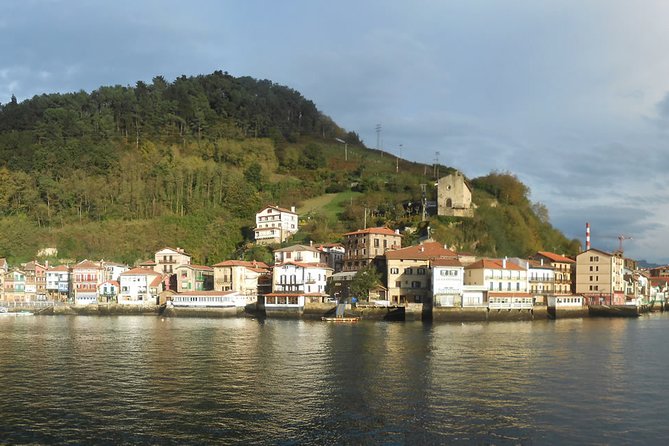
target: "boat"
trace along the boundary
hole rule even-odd
[[[322,321],[333,322],[339,322],[354,323],[360,320],[360,317],[351,316],[346,318],[345,313],[346,304],[337,304],[336,310],[335,317],[325,317],[325,316],[321,318]]]
[[[8,308],[4,306],[0,306],[0,313],[8,313]]]

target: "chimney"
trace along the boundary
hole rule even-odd
[[[395,234],[399,235],[400,234],[399,229],[396,229],[395,232]]]
[[[309,241],[310,245],[308,246],[313,247],[313,240],[311,240]]]
[[[503,269],[506,269],[507,259],[507,257],[505,257],[502,262],[502,265]]]
[[[543,266],[544,264],[544,260],[542,257],[540,260],[540,265]]]
[[[295,213],[296,211],[295,206],[291,206],[290,210],[291,210],[292,213]]]
[[[590,232],[590,226],[588,222],[586,222],[586,237],[585,250],[587,251],[591,249]]]

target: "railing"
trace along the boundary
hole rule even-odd
[[[64,306],[69,304],[65,302],[55,301],[0,301],[0,306],[10,308],[45,308],[59,306]]]

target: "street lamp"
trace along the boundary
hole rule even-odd
[[[345,161],[349,160],[348,159],[347,154],[347,142],[339,138],[335,138],[336,141],[340,143],[344,144],[345,152]]]

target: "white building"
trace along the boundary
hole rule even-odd
[[[64,265],[54,267],[50,267],[46,272],[46,291],[51,299],[59,299],[63,300],[68,298],[70,294],[70,283],[71,279],[70,274],[70,268]]]
[[[154,270],[142,268],[134,268],[121,274],[119,279],[120,290],[117,303],[125,305],[151,305],[157,303],[158,294],[163,290],[163,275],[158,273]]]
[[[328,279],[332,273],[332,269],[325,264],[315,263],[305,263],[290,261],[274,266],[273,273],[273,293],[281,293],[320,294],[324,297],[326,297],[325,287]]]
[[[256,225],[254,232],[256,243],[263,244],[281,243],[297,232],[299,227],[298,216],[295,211],[295,206],[289,210],[275,206],[267,206],[256,214]]]
[[[435,259],[431,261],[432,270],[433,306],[446,306],[450,307],[462,305],[462,297],[464,289],[464,268],[460,262],[456,259]]]
[[[120,274],[130,269],[128,265],[112,262],[103,261],[103,266],[105,278],[106,281],[118,281]]]
[[[326,254],[320,250],[312,246],[300,245],[294,245],[288,247],[274,250],[274,256],[275,264],[291,261],[306,263],[326,263]]]

